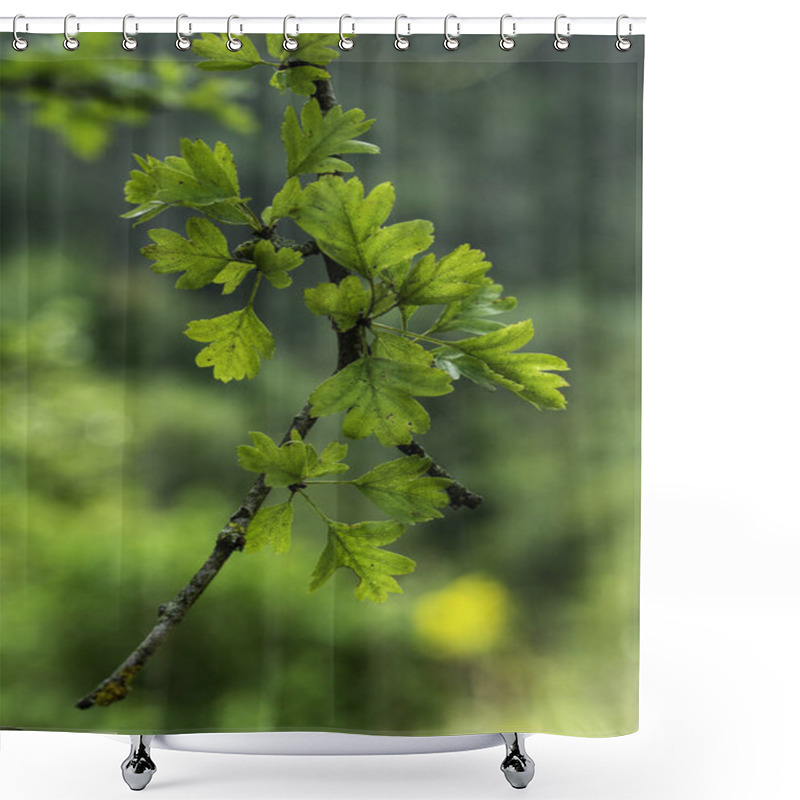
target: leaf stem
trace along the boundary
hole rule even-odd
[[[298,493],[302,495],[304,498],[319,516],[328,524],[331,520],[319,507],[310,497],[303,489],[297,489]]]
[[[375,328],[375,327],[414,339],[419,339],[440,346],[453,346],[454,343],[448,342],[431,337],[424,334],[420,334],[386,325],[381,323],[373,322],[371,327]]]
[[[252,307],[262,278],[262,274],[257,271],[254,283],[247,304],[248,307]]]

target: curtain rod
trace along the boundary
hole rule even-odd
[[[442,17],[401,16],[397,22],[395,17],[360,17],[347,15],[341,25],[344,34],[381,34],[394,35],[396,25],[401,36],[428,34],[444,35],[446,20]],[[617,17],[571,17],[559,14],[558,29],[562,36],[587,35],[617,35]],[[451,14],[447,27],[452,35],[500,34],[500,17],[460,17]],[[242,17],[233,17],[231,31],[234,35],[284,33],[284,17]],[[339,33],[340,17],[316,17],[297,15],[287,19],[287,33],[292,36],[302,33]],[[69,15],[68,26],[70,35],[103,32],[122,32],[122,18]],[[504,30],[508,35],[554,34],[555,17],[515,17],[506,15]],[[64,34],[65,17],[19,16],[16,29],[18,34]],[[126,26],[128,34],[176,33],[176,17],[144,17],[129,16]],[[195,33],[225,33],[228,29],[228,17],[205,17],[182,15],[180,26],[182,34],[186,36]],[[621,31],[624,36],[644,34],[645,17],[628,17],[623,19]],[[12,32],[14,17],[0,17],[0,32]]]

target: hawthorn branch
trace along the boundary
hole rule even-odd
[[[440,465],[433,461],[427,472],[431,477],[447,478],[452,481],[451,485],[445,490],[450,498],[449,506],[455,509],[463,507],[475,509],[481,505],[483,498],[457,481]],[[406,455],[415,455],[423,458],[429,457],[423,447],[414,441],[407,445],[397,445],[398,449]]]

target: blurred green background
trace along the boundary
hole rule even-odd
[[[181,136],[226,141],[234,152],[244,193],[259,212],[285,180],[280,124],[286,103],[303,103],[266,86],[271,70],[204,74],[164,36],[144,36],[136,53],[122,53],[117,36],[89,34],[75,53],[64,52],[57,37],[39,38],[23,55],[4,48],[0,63],[0,187],[2,470],[0,565],[0,726],[26,729],[130,732],[315,730],[426,735],[518,730],[597,736],[631,733],[638,726],[639,312],[641,50],[621,55],[603,38],[582,37],[564,54],[554,52],[550,37],[526,37],[509,53],[500,52],[495,37],[469,37],[455,53],[445,53],[437,37],[419,37],[407,53],[396,53],[388,37],[367,37],[331,66],[337,98],[377,119],[367,138],[384,152],[350,159],[367,188],[391,179],[398,197],[391,221],[418,218],[434,221],[439,256],[465,241],[487,253],[493,278],[520,302],[505,320],[534,319],[533,350],[561,355],[569,364],[566,412],[540,412],[508,393],[491,393],[460,380],[453,394],[424,402],[434,422],[421,442],[453,475],[486,498],[480,510],[446,510],[446,518],[410,528],[392,548],[417,560],[417,571],[399,579],[404,591],[378,606],[354,600],[354,576],[343,570],[316,594],[306,591],[326,531],[300,508],[289,553],[236,554],[135,683],[131,696],[112,707],[78,711],[73,704],[115,668],[153,625],[157,609],[196,571],[251,481],[236,463],[235,447],[257,429],[279,438],[310,392],[335,364],[335,342],[327,322],[306,312],[300,290],[326,280],[320,258],[308,259],[289,290],[263,292],[258,313],[277,337],[278,351],[255,380],[224,386],[192,363],[199,346],[182,335],[187,321],[236,309],[239,296],[221,298],[217,287],[179,292],[140,255],[148,227],[182,229],[188,213],[175,209],[136,229],[120,217],[133,154],[176,155]],[[330,487],[318,502],[343,522],[382,516],[352,489]],[[394,456],[371,439],[351,444],[351,475]],[[338,437],[339,418],[321,420],[309,438],[319,445]],[[225,227],[231,248],[247,236],[243,228]]]

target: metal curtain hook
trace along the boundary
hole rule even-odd
[[[241,40],[234,37],[231,30],[233,20],[240,18],[236,15],[232,15],[228,17],[227,26],[227,34],[228,40],[226,44],[227,49],[232,52],[236,52],[242,48],[243,44]],[[241,31],[241,24],[240,26],[240,33]]]
[[[297,50],[299,43],[297,40],[289,36],[288,31],[288,20],[297,18],[291,15],[288,15],[284,18],[283,31],[284,38],[283,45],[284,50],[289,51]],[[299,28],[296,24],[296,33],[299,32]]]
[[[122,28],[122,35],[123,37],[121,45],[127,52],[136,49],[138,43],[136,39],[130,36],[127,32],[127,20],[136,18],[132,14],[128,14],[123,17]],[[138,30],[138,24],[135,24],[135,30]]]
[[[408,49],[410,46],[410,40],[400,35],[399,30],[399,23],[400,19],[408,19],[406,15],[401,14],[395,17],[395,40],[394,45],[397,50],[402,51]],[[406,23],[408,28],[406,36],[410,36],[411,32],[411,28],[410,23]]]
[[[12,30],[13,36],[12,47],[17,51],[24,51],[28,46],[28,41],[20,36],[17,31],[17,23],[19,19],[25,19],[24,15],[19,14],[13,17]],[[28,26],[26,22],[25,27],[26,31],[28,30]]]
[[[500,20],[500,40],[499,44],[500,48],[506,51],[513,49],[515,45],[515,41],[513,37],[516,33],[516,23],[512,21],[512,33],[510,36],[504,32],[504,24],[506,19],[512,18],[512,14],[503,14]]]
[[[351,50],[354,46],[354,40],[351,38],[346,38],[343,33],[343,24],[345,19],[353,19],[350,15],[345,14],[340,17],[339,24],[339,41],[338,45],[341,50],[346,51]],[[352,35],[355,35],[355,24],[353,21],[352,26]]]
[[[450,51],[456,50],[459,46],[460,43],[458,37],[460,33],[460,22],[456,21],[456,35],[454,36],[448,32],[448,24],[450,19],[457,19],[457,15],[453,14],[449,14],[445,17],[444,24],[444,40],[443,44],[445,48]]]
[[[67,14],[64,19],[64,40],[63,45],[66,50],[73,51],[77,49],[79,45],[78,39],[70,35],[68,29],[69,20],[76,18],[76,14]],[[80,29],[79,23],[76,23],[76,31],[77,33]]]
[[[564,14],[560,14],[555,17],[554,28],[554,34],[555,38],[554,43],[555,50],[564,51],[569,47],[569,40],[560,35],[558,28],[560,19],[565,19],[568,17]],[[568,21],[567,26],[567,36],[571,35],[571,25]]]
[[[618,50],[623,52],[629,50],[633,43],[628,39],[623,37],[621,34],[621,26],[620,24],[623,19],[629,19],[628,15],[621,15],[617,18],[616,27],[616,32],[617,40],[615,45]],[[628,23],[628,35],[631,35],[632,31],[632,24]]]
[[[183,51],[187,50],[191,47],[192,43],[190,39],[182,35],[180,28],[181,20],[189,17],[187,14],[179,14],[176,19],[176,41],[175,45],[177,49]],[[189,25],[189,31],[191,34],[191,22]]]

